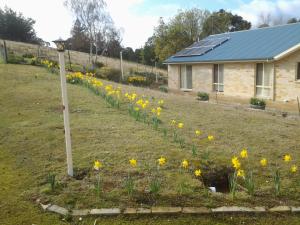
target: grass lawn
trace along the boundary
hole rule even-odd
[[[113,207],[163,205],[182,206],[198,206],[215,207],[225,205],[242,205],[246,206],[263,205],[270,207],[276,205],[300,205],[299,172],[293,175],[289,173],[289,165],[283,163],[283,155],[289,153],[293,158],[292,164],[300,165],[299,145],[300,120],[280,117],[258,112],[198,102],[191,97],[168,94],[141,88],[122,86],[122,90],[131,91],[153,97],[155,100],[164,99],[165,103],[161,117],[163,124],[168,130],[167,137],[146,124],[136,121],[128,115],[126,105],[122,104],[120,109],[110,107],[103,99],[84,87],[73,85],[68,85],[73,154],[74,165],[78,174],[83,174],[82,179],[71,179],[66,176],[63,124],[59,77],[38,67],[15,65],[0,65],[0,185],[0,224],[65,224],[58,216],[41,212],[32,202],[38,198],[71,208]],[[227,194],[206,196],[200,181],[193,176],[193,171],[183,171],[179,168],[182,160],[187,159],[195,169],[205,156],[207,163],[211,167],[231,166],[231,157],[238,154],[243,147],[248,149],[249,158],[242,164],[252,168],[257,188],[255,196],[251,197],[242,189],[238,191],[235,201]],[[241,216],[229,216],[199,217],[183,216],[176,218],[143,217],[139,218],[129,217],[98,219],[98,224],[274,224],[300,224],[298,216],[287,214],[249,217]],[[167,164],[160,172],[162,183],[160,195],[156,197],[148,194],[149,180],[153,175],[157,159],[161,156],[167,157]],[[186,143],[197,143],[197,155],[193,156],[189,144],[182,148],[172,141],[169,122],[172,119],[184,122],[184,127],[180,132]],[[277,163],[282,167],[282,191],[279,197],[274,196],[272,176]],[[101,171],[102,191],[98,199],[94,186],[97,178],[92,170],[93,162],[97,159],[104,163]],[[124,187],[124,182],[129,172],[133,178],[137,189],[132,197],[128,197]],[[205,137],[209,134],[215,137],[214,142],[195,141],[194,129],[202,130]],[[49,185],[46,181],[49,173],[55,173],[58,184],[54,192],[50,191]],[[138,167],[130,170],[128,160],[132,158],[138,159]],[[270,164],[263,170],[258,161],[265,156]],[[93,224],[94,219],[86,219],[82,224]]]

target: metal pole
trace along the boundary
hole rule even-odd
[[[69,116],[69,112],[68,101],[66,84],[65,67],[64,52],[62,51],[58,51],[59,57],[60,68],[61,86],[62,92],[63,112],[64,119],[65,137],[66,145],[67,163],[67,167],[68,175],[72,177],[73,175],[73,166],[72,157],[71,142],[70,131]]]
[[[121,75],[123,81],[124,79],[123,66],[122,52],[121,50],[120,55],[121,69],[121,73],[122,77]]]

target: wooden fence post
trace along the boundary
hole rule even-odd
[[[4,39],[3,43],[4,49],[4,62],[5,64],[8,63],[8,58],[7,51],[6,42]]]

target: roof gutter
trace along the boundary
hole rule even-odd
[[[300,49],[300,43],[287,50],[281,53],[274,57],[274,60],[279,60],[286,56],[291,54],[295,52]]]
[[[264,59],[260,59],[244,60],[236,60],[220,61],[205,61],[191,62],[185,61],[187,62],[173,62],[167,63],[169,62],[165,62],[162,64],[168,64],[166,65],[171,64],[202,64],[219,63],[237,63],[254,62],[273,62],[274,60],[274,58],[268,58]]]

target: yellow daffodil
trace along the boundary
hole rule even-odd
[[[164,103],[164,100],[159,100],[158,103],[161,107]]]
[[[199,130],[195,130],[195,133],[198,137],[201,133],[201,131]]]
[[[247,158],[248,157],[248,153],[246,149],[243,149],[240,153],[241,158]]]
[[[140,109],[139,107],[134,107],[134,110],[138,112]]]
[[[171,120],[171,125],[174,126],[176,125],[176,121],[175,120]]]
[[[184,124],[180,122],[179,124],[178,122],[178,128],[181,129],[183,128]]]
[[[299,168],[295,165],[292,165],[290,169],[290,170],[292,173],[296,173],[298,169]]]
[[[241,167],[241,165],[237,157],[236,156],[232,158],[232,163],[233,167],[237,170]]]
[[[101,162],[97,160],[94,162],[94,169],[98,171],[102,166]]]
[[[157,110],[159,112],[163,111],[162,110],[162,108],[161,107],[157,107],[156,111]]]
[[[197,177],[201,176],[201,171],[202,170],[198,169],[194,171],[195,176]]]
[[[240,169],[237,171],[237,176],[239,177],[243,177],[244,178],[245,177],[245,173],[244,170]]]
[[[154,115],[156,113],[156,109],[154,108],[153,107],[151,111]]]
[[[163,166],[166,162],[166,158],[162,157],[161,156],[158,160],[158,164],[161,166]]]
[[[210,141],[214,140],[214,136],[210,135],[208,135],[207,139]]]
[[[187,160],[183,160],[181,164],[181,166],[185,169],[187,169],[189,165],[189,162]]]
[[[267,166],[267,159],[266,158],[262,158],[260,161],[261,166],[263,167]]]
[[[290,162],[292,159],[291,155],[287,154],[284,156],[284,161],[286,162]]]
[[[137,163],[137,160],[135,159],[130,159],[129,162],[132,167],[136,167]]]

